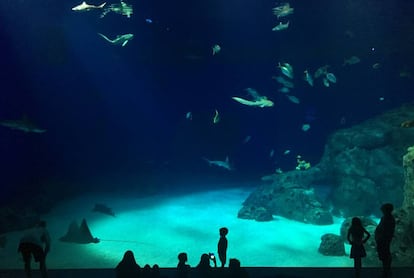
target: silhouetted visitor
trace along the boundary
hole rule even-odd
[[[201,255],[200,261],[198,265],[196,267],[198,273],[198,277],[204,278],[207,277],[211,277],[212,275],[212,268],[210,264],[210,260],[213,260],[215,267],[216,265],[216,260],[214,254],[210,253],[211,254],[208,254],[205,253]]]
[[[142,274],[141,272],[143,278],[150,278],[152,273],[151,266],[148,264],[144,265],[144,266],[142,270]]]
[[[383,214],[379,223],[375,231],[375,238],[378,257],[382,262],[383,266],[383,277],[389,277],[391,270],[392,257],[390,249],[391,242],[394,235],[395,227],[395,219],[392,213],[394,208],[392,204],[386,203],[381,206],[381,210]]]
[[[115,269],[116,273],[116,278],[136,278],[140,277],[140,267],[136,262],[133,252],[129,250],[124,253],[124,254],[122,259],[116,267]]]
[[[364,247],[364,243],[370,238],[369,232],[363,227],[361,219],[355,216],[352,220],[351,227],[348,229],[347,238],[351,246],[350,258],[353,258],[354,260],[355,277],[359,278],[362,265],[361,259],[366,256],[366,251]],[[363,236],[366,235],[366,237]]]
[[[190,266],[187,264],[186,263],[188,260],[187,253],[183,252],[178,255],[178,262],[179,260],[177,267],[177,273],[176,277],[181,278],[187,278],[189,275],[190,270]]]
[[[162,277],[160,271],[160,269],[158,264],[154,264],[151,271],[151,278],[160,278]]]
[[[226,257],[228,242],[226,236],[228,233],[228,229],[225,227],[223,227],[219,229],[220,238],[218,244],[218,253],[219,259],[221,263],[221,267],[224,267],[226,262]]]
[[[227,277],[234,278],[248,278],[249,276],[247,272],[244,268],[241,268],[241,265],[239,260],[234,258],[231,258],[229,261],[229,276]]]
[[[31,259],[33,254],[35,262],[39,262],[40,271],[43,278],[47,278],[46,257],[50,249],[51,239],[48,231],[46,227],[46,221],[40,221],[36,226],[26,232],[20,240],[18,250],[22,255],[25,266],[24,265],[26,276],[31,278]]]

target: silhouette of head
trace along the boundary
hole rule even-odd
[[[234,258],[231,258],[229,261],[229,268],[232,269],[239,269],[241,266],[241,264],[239,260]]]
[[[386,203],[381,206],[381,211],[385,214],[390,214],[392,213],[394,208],[392,204],[390,203]]]
[[[183,252],[179,254],[178,257],[179,262],[185,263],[188,260],[187,253]]]
[[[136,263],[134,255],[132,251],[131,250],[127,250],[124,254],[122,261],[126,263],[131,263],[135,264]]]
[[[362,223],[361,219],[357,217],[353,217],[352,220],[352,226],[355,226],[362,227]]]
[[[210,266],[210,256],[206,253],[205,253],[201,255],[200,261],[198,265],[199,268],[209,268]]]
[[[228,233],[228,228],[224,227],[223,227],[219,229],[220,236],[226,236]]]

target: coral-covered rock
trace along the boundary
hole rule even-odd
[[[308,170],[302,171],[295,170],[280,174],[273,174],[262,178],[264,184],[258,188],[244,201],[244,206],[253,207],[263,207],[273,215],[280,215],[292,219],[309,223],[324,224],[331,223],[332,217],[330,211],[340,216],[373,215],[380,216],[380,205],[387,202],[393,203],[397,207],[401,205],[403,201],[404,169],[401,165],[401,158],[405,154],[407,147],[414,143],[414,128],[401,126],[401,123],[414,118],[414,105],[407,105],[388,112],[349,128],[337,131],[328,138],[323,156],[318,164]],[[331,185],[331,199],[321,200],[319,195],[311,192],[319,184]],[[407,205],[413,206],[414,190],[410,189],[406,194]],[[251,219],[257,219],[254,215],[250,214]],[[410,187],[414,188],[414,185],[405,185]]]
[[[341,236],[333,234],[324,234],[321,238],[321,243],[318,252],[326,256],[343,256],[345,255],[345,251],[344,242]]]
[[[313,173],[319,171],[317,167],[307,171],[294,171],[284,174],[269,177],[274,181],[270,184],[264,184],[259,189],[252,193],[244,203],[238,214],[238,218],[253,219],[258,221],[271,220],[270,216],[277,215],[303,222],[321,225],[332,224],[333,220],[332,216],[328,209],[320,200],[312,187],[309,186],[312,182],[318,180],[314,177],[322,177]],[[303,182],[297,184],[298,179]]]
[[[238,212],[238,217],[244,219],[254,219],[260,222],[264,222],[273,220],[273,216],[272,215],[267,209],[263,207],[245,206]]]

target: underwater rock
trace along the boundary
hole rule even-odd
[[[401,157],[405,154],[407,147],[414,143],[414,129],[401,127],[401,122],[414,118],[414,103],[387,112],[349,128],[339,130],[328,137],[323,155],[319,163],[306,171],[299,171],[295,170],[278,174],[269,175],[262,178],[263,184],[250,194],[242,206],[263,207],[273,215],[280,215],[292,219],[308,223],[323,224],[331,223],[331,210],[334,215],[345,217],[359,215],[381,215],[379,208],[382,203],[391,202],[397,207],[401,205],[403,201],[404,169],[401,165]],[[321,201],[318,195],[312,192],[313,188],[319,184],[331,185],[331,197]],[[407,200],[414,200],[414,185],[409,185],[410,190],[405,194]],[[249,219],[257,219],[255,215],[251,213]]]
[[[393,265],[400,266],[404,266],[411,265],[414,260],[414,202],[413,204],[414,196],[414,145],[408,148],[406,153],[403,157],[403,165],[405,177],[404,190],[404,200],[401,208],[394,211],[394,216],[396,220],[396,226],[394,238],[391,244],[391,250],[393,258]]]
[[[345,129],[340,130],[331,135],[326,145],[324,154],[318,166],[333,178],[334,191],[332,201],[335,212],[343,216],[366,215],[372,214],[380,216],[379,208],[382,203],[390,202],[398,206],[402,203],[403,195],[404,174],[401,165],[401,158],[407,147],[414,142],[414,131],[400,127],[400,123],[405,119],[414,117],[414,104],[403,106],[368,120],[358,125]]]
[[[281,174],[263,177],[261,180],[272,183],[262,185],[247,198],[238,214],[238,218],[253,219],[257,221],[264,221],[263,219],[270,221],[272,215],[279,215],[291,219],[307,223],[322,225],[332,224],[333,220],[332,216],[327,207],[323,205],[316,193],[310,186],[313,182],[318,182],[323,178],[318,168],[310,168],[309,170],[303,171],[293,171]]]
[[[327,233],[329,234],[324,234],[321,238],[321,243],[318,252],[326,256],[343,256],[345,255],[345,251],[344,242],[341,236],[333,234]]]
[[[245,219],[255,219],[256,221],[263,222],[274,220],[272,215],[266,208],[262,207],[246,206],[244,206],[238,213],[238,218]]]

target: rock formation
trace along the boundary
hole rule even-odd
[[[397,207],[401,206],[403,199],[404,169],[401,165],[401,160],[408,146],[412,145],[414,141],[414,128],[402,126],[403,122],[414,119],[414,106],[413,103],[385,113],[355,126],[337,131],[329,137],[321,161],[315,166],[306,171],[295,170],[280,174],[272,174],[261,179],[265,182],[248,196],[238,214],[240,218],[263,220],[263,214],[268,221],[271,215],[278,215],[303,222],[319,224],[331,224],[332,214],[346,217],[358,215],[372,215],[380,216],[379,206],[383,203],[388,202],[392,203]],[[327,200],[322,200],[315,192],[314,187],[320,184],[327,184],[331,186],[332,196]]]

